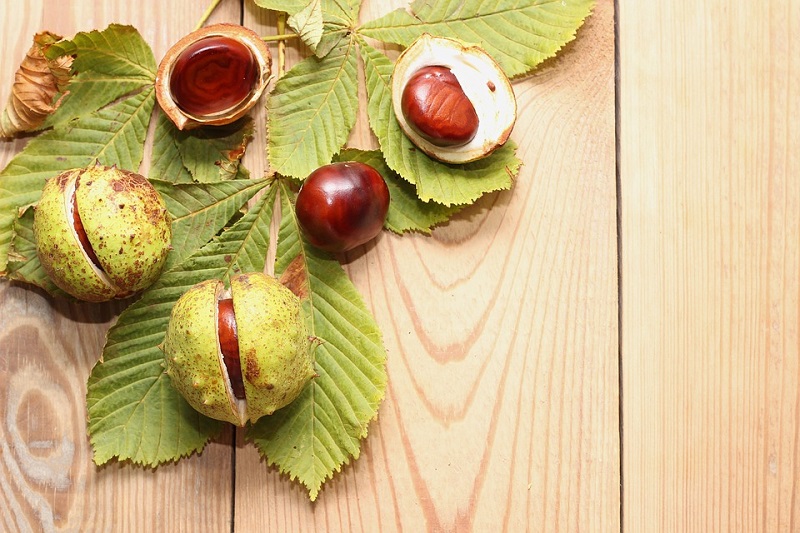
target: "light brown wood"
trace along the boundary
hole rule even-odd
[[[799,338],[800,210],[800,5],[797,1],[731,2],[726,0],[657,2],[619,1],[621,95],[620,173],[621,177],[623,438],[624,524],[625,531],[716,531],[787,532],[800,530],[800,432]]]
[[[220,441],[210,444],[203,454],[152,470],[113,462],[99,469],[92,461],[86,426],[86,379],[101,352],[106,331],[123,305],[119,304],[97,305],[73,304],[43,296],[40,292],[4,281],[0,283],[0,531],[124,531],[217,532],[230,530],[232,503],[230,431]],[[29,46],[34,33],[44,28],[67,36],[105,26],[113,21],[137,26],[159,59],[171,44],[194,26],[202,11],[194,0],[123,2],[53,2],[0,3],[0,39],[5,56],[0,69],[0,98],[5,106],[15,68]],[[0,165],[4,166],[14,153],[24,146],[25,140],[0,144]],[[239,20],[238,5],[224,4],[215,15],[215,20]]]
[[[236,448],[236,529],[280,531],[613,531],[619,529],[616,225],[614,132],[613,3],[605,0],[565,55],[514,86],[521,107],[514,135],[526,164],[513,191],[489,196],[429,237],[383,235],[374,248],[348,256],[346,268],[381,324],[388,353],[389,391],[364,445],[362,457],[324,487],[316,504],[308,506],[306,493],[289,480],[264,467],[251,445]],[[369,20],[404,4],[398,1],[367,4],[360,16]],[[363,117],[350,143],[366,149],[376,147]]]
[[[244,531],[614,531],[620,528],[619,400],[614,95],[614,48],[613,1],[600,0],[592,17],[566,52],[514,86],[519,102],[519,120],[513,135],[525,164],[513,191],[489,195],[429,237],[382,235],[375,245],[347,256],[345,266],[381,325],[388,352],[389,390],[359,457],[327,484],[314,505],[300,486],[266,466],[241,434],[213,443],[202,455],[154,471],[114,464],[99,470],[92,465],[85,427],[85,379],[101,348],[105,331],[121,307],[67,304],[22,287],[0,282],[0,442],[0,530],[217,531]],[[192,28],[206,2],[145,0],[136,3],[107,0],[103,2],[46,2],[24,11],[0,4],[0,35],[5,49],[21,57],[33,32],[45,27],[68,35],[117,21],[135,24],[160,57],[172,41]],[[240,20],[262,34],[275,33],[275,20],[251,4],[224,0],[214,20]],[[258,112],[256,136],[246,157],[248,167],[256,177],[265,171],[263,111]],[[349,144],[369,149],[375,145],[363,112]],[[360,16],[367,21],[405,3],[367,1]],[[0,101],[6,98],[16,59],[1,63]],[[0,164],[5,164],[25,141],[0,145]],[[287,49],[287,67],[300,59],[305,52],[292,44]]]

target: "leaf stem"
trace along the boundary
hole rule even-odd
[[[285,40],[278,40],[278,77],[282,77],[285,73]],[[286,33],[286,14],[282,12],[278,14],[277,23],[277,31],[278,35],[282,35]]]
[[[194,31],[198,30],[203,27],[203,26],[208,20],[218,5],[220,4],[221,0],[212,0],[204,13],[201,18],[195,26]]]
[[[271,42],[278,41],[278,42],[286,40],[300,37],[300,35],[295,33],[290,33],[286,34],[282,34],[265,36],[260,39],[266,42]]]

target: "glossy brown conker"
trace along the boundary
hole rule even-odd
[[[259,78],[259,66],[250,48],[237,39],[220,35],[213,35],[201,39],[193,43],[180,53],[175,61],[170,78],[170,90],[175,103],[185,112],[199,117],[219,114],[236,107],[251,97]]]
[[[155,84],[156,96],[160,107],[179,130],[186,130],[204,126],[215,126],[229,124],[244,116],[259,100],[271,78],[271,54],[267,45],[258,34],[247,28],[236,24],[221,23],[207,26],[186,35],[171,46],[159,64]]]
[[[233,393],[236,398],[241,399],[245,399],[245,392],[242,374],[239,345],[238,334],[232,298],[226,298],[217,301],[218,314],[218,336],[220,348],[226,368]]]
[[[434,65],[421,68],[410,77],[403,90],[401,105],[403,114],[408,124],[421,136],[436,146],[459,146],[467,143],[475,137],[479,127],[479,117],[472,103],[467,96],[457,78],[448,67]]]
[[[379,234],[385,222],[390,200],[389,191],[383,178],[375,168],[360,162],[339,162],[318,168],[306,178],[297,197],[296,206],[297,218],[304,235],[311,244],[321,249],[332,252],[344,252],[369,241]]]

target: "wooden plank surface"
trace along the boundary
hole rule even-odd
[[[0,283],[0,531],[30,531],[139,532],[146,531],[217,532],[230,530],[233,497],[231,482],[232,469],[231,432],[197,456],[153,470],[113,462],[99,469],[92,462],[86,427],[86,379],[101,352],[106,331],[123,305],[119,303],[101,305],[77,304],[44,296],[41,292],[4,281]],[[159,59],[174,41],[192,29],[202,10],[194,0],[162,2],[53,2],[0,3],[0,39],[5,54],[0,66],[0,98],[5,105],[14,71],[30,45],[33,33],[45,29],[67,36],[119,22],[136,25]],[[24,147],[25,140],[0,144],[0,165],[4,166],[14,153]],[[216,20],[239,20],[239,6],[225,3],[214,16]]]
[[[0,530],[165,531],[320,531],[616,531],[620,525],[619,403],[615,161],[613,1],[601,0],[579,38],[559,59],[546,63],[533,77],[514,83],[520,110],[514,136],[525,164],[513,191],[489,196],[428,237],[383,235],[375,245],[345,256],[345,266],[381,325],[388,351],[389,391],[358,459],[327,485],[313,505],[299,486],[265,466],[239,431],[211,444],[202,455],[151,471],[126,465],[92,466],[85,426],[85,379],[102,346],[104,334],[122,305],[89,306],[56,300],[21,286],[0,283]],[[0,3],[0,37],[6,54],[0,65],[0,100],[5,101],[14,69],[34,32],[44,28],[67,35],[117,22],[135,24],[160,58],[170,44],[191,29],[205,7],[205,2],[146,0],[134,3],[115,0],[60,2],[26,2],[26,10]],[[213,20],[241,20],[263,34],[275,33],[275,21],[251,5],[224,0]],[[246,158],[254,176],[265,170],[262,128]],[[353,147],[375,147],[363,114],[350,140]],[[404,3],[368,1],[360,15],[366,21]],[[0,144],[0,165],[24,146],[24,140]],[[286,53],[289,66],[304,54],[291,46]]]
[[[727,0],[654,2],[619,0],[621,225],[624,530],[629,531],[717,531],[784,532],[800,530],[800,385],[799,378],[800,175],[800,1],[731,2]]]
[[[264,524],[269,531],[501,531],[615,531],[619,523],[616,227],[614,169],[614,137],[613,2],[601,1],[578,41],[560,58],[514,86],[521,112],[513,135],[526,162],[514,191],[490,196],[429,237],[385,235],[370,252],[347,255],[347,269],[381,323],[388,352],[389,391],[364,446],[364,455],[327,486],[314,506],[306,505],[304,492],[263,467],[251,446],[236,449],[236,530],[251,531]],[[397,1],[368,3],[360,16],[367,21],[405,4]],[[375,147],[363,119],[350,142],[357,147]]]

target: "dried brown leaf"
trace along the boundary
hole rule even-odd
[[[44,121],[60,104],[61,97],[54,102],[56,95],[63,92],[70,78],[70,69],[73,59],[69,56],[63,56],[49,61],[44,55],[45,50],[52,44],[60,40],[61,36],[46,32],[36,33],[33,39],[34,43],[28,51],[16,73],[11,95],[0,119],[0,137],[9,138],[19,133],[37,129]]]

